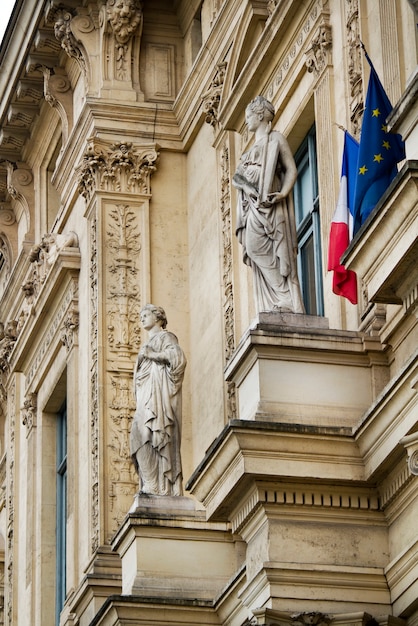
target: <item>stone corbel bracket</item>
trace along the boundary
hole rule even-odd
[[[20,213],[23,213],[27,223],[26,231],[31,232],[31,226],[30,207],[34,205],[34,193],[33,176],[31,171],[26,165],[13,163],[5,160],[4,165],[6,169],[6,178],[7,192],[11,199],[14,212],[18,219],[20,218]]]
[[[66,54],[78,64],[84,76],[85,80],[86,90],[95,91],[96,86],[94,79],[98,73],[91,66],[91,59],[94,59],[93,51],[98,31],[94,18],[86,12],[82,13],[83,9],[75,9],[71,7],[66,7],[59,3],[55,0],[51,0],[46,11],[46,24],[53,24],[55,37]]]
[[[418,476],[418,432],[416,432],[411,434],[404,437],[400,440],[400,444],[404,446],[406,450],[408,458],[407,459],[408,466],[410,473],[414,476]],[[418,378],[415,383],[415,389],[418,385]]]
[[[44,78],[44,89],[45,99],[52,108],[56,109],[60,117],[62,125],[62,139],[65,144],[71,131],[73,116],[73,96],[69,79],[65,72],[62,68],[56,68],[52,70],[43,66],[42,71]]]

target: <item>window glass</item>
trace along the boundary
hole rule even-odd
[[[323,297],[320,231],[320,220],[317,175],[316,140],[314,126],[307,135],[295,156],[296,163],[298,170],[298,176],[294,189],[294,199],[299,251],[298,258],[298,268],[304,304],[307,314],[314,315],[323,315]]]

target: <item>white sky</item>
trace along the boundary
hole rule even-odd
[[[5,31],[14,5],[16,0],[0,0],[0,41],[2,40]]]

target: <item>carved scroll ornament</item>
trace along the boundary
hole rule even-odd
[[[218,113],[226,71],[227,63],[225,62],[217,65],[217,71],[208,91],[201,97],[203,102],[202,107],[205,114],[205,122],[213,126],[217,125]]]
[[[332,45],[332,38],[331,25],[325,23],[320,26],[319,31],[312,41],[311,46],[306,53],[307,58],[306,63],[308,72],[318,75],[324,70],[328,62],[328,52]]]

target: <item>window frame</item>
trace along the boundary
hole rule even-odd
[[[60,620],[60,616],[66,597],[66,559],[67,537],[67,455],[68,451],[67,432],[67,408],[65,402],[63,406],[57,414],[56,425],[56,568],[56,586],[55,603],[56,625],[59,626]]]

